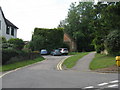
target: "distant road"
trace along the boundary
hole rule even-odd
[[[58,71],[56,68],[58,63],[65,58],[69,56],[53,56],[47,55],[49,56],[44,56],[47,60],[41,62],[30,66],[25,68],[20,69],[14,72],[8,74],[2,77],[2,84],[3,88],[117,88],[118,86],[118,74],[114,73],[100,73],[88,71],[70,70],[66,70]]]

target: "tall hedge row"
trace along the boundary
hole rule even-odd
[[[32,36],[32,39],[30,43],[30,46],[32,50],[36,50],[47,49],[49,51],[52,49],[58,48],[62,46],[63,46],[63,37],[64,33],[62,28],[47,29],[43,28],[36,28],[35,27],[34,32]]]

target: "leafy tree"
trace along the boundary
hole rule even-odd
[[[112,2],[105,3],[99,2],[98,3],[98,4],[94,6],[94,10],[93,11],[95,18],[93,21],[94,25],[93,23],[94,31],[94,33],[95,37],[93,41],[93,43],[95,47],[97,52],[99,52],[99,53],[105,49],[107,48],[104,46],[104,41],[105,41],[108,34],[113,31],[119,28],[120,30],[119,24],[120,26],[120,20],[119,22],[120,16],[120,12],[119,14],[120,7],[119,9],[120,3],[120,2],[115,3],[115,2],[110,3]]]
[[[60,21],[60,25],[58,25],[64,27],[64,31],[70,35],[77,43],[77,47],[78,51],[89,51],[93,50],[93,45],[91,45],[91,44],[93,37],[92,33],[93,31],[91,29],[90,23],[93,18],[92,14],[91,16],[91,11],[93,8],[93,3],[91,2],[79,2],[79,3],[77,6],[76,3],[72,3],[70,6],[70,7],[67,18],[61,22]]]
[[[120,47],[119,49],[120,45],[120,31],[116,30],[111,32],[110,32],[109,36],[108,34],[106,41],[105,39],[105,46],[109,54],[118,55],[120,55]]]

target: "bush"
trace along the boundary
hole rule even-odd
[[[112,31],[107,37],[105,41],[105,46],[109,54],[116,55],[120,55],[120,31],[118,30],[114,30],[116,31]]]
[[[101,53],[99,52],[104,51],[105,47],[104,46],[104,41],[103,37],[105,36],[98,36],[96,37],[95,37],[92,43],[94,46],[97,53]]]
[[[13,48],[13,44],[8,43],[6,42],[7,43],[2,43],[2,48],[5,49],[9,48]]]
[[[24,46],[25,45],[23,40],[18,38],[10,38],[12,39],[8,40],[8,43],[13,44],[13,48],[19,50],[21,50]]]
[[[21,61],[28,60],[32,60],[36,58],[42,56],[40,54],[35,52],[36,53],[32,52],[29,52],[23,51],[12,49],[3,49],[2,52],[2,62],[3,66],[5,64]]]
[[[3,65],[8,62],[11,58],[17,56],[18,54],[16,50],[10,49],[3,49],[2,52],[2,63]]]
[[[1,38],[0,36],[0,41],[2,41],[2,43],[6,43],[7,42],[6,38],[2,36]]]

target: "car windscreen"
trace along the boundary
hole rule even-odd
[[[55,50],[55,52],[60,52],[60,50]]]

